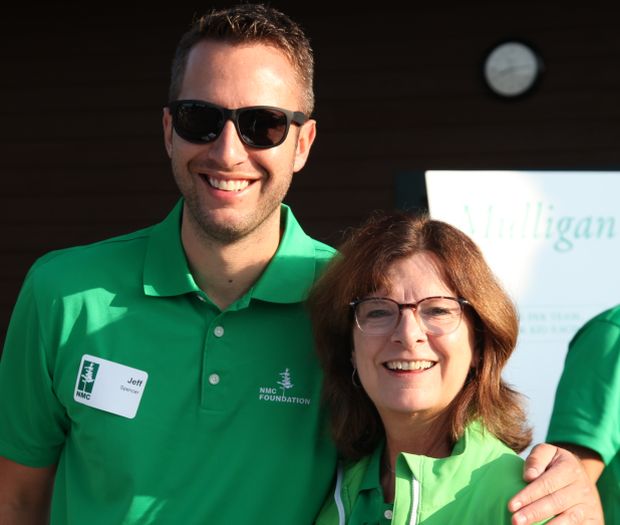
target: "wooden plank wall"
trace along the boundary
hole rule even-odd
[[[317,58],[316,78],[318,137],[308,165],[296,177],[287,201],[309,233],[337,245],[343,230],[376,209],[395,206],[395,176],[431,169],[509,169],[513,168],[620,169],[620,39],[618,2],[577,4],[570,8],[564,1],[516,1],[502,2],[409,3],[409,7],[362,7],[346,3],[271,1],[302,23],[310,34]],[[0,20],[0,56],[3,66],[0,87],[0,222],[4,241],[0,250],[0,339],[3,335],[24,274],[35,258],[52,249],[90,242],[140,228],[161,219],[178,197],[161,140],[161,109],[166,100],[169,66],[176,41],[194,13],[230,2],[195,3],[180,1],[164,6],[140,3],[123,5],[34,2],[5,6]],[[544,79],[536,95],[512,104],[496,99],[485,89],[481,77],[482,58],[490,45],[508,36],[529,39],[541,50],[546,66]]]

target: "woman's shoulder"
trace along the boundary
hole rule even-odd
[[[522,484],[522,471],[524,459],[491,432],[482,424],[476,421],[472,423],[466,428],[464,436],[457,445],[466,446],[468,450],[468,454],[481,466],[486,466],[490,472],[497,470],[507,473],[508,469],[519,473],[518,479]]]

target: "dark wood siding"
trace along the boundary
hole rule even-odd
[[[395,178],[422,173],[424,169],[549,168],[578,169],[620,169],[620,39],[618,2],[577,4],[543,1],[410,3],[411,7],[363,7],[335,2],[272,2],[302,23],[310,33],[317,58],[316,78],[318,137],[308,164],[296,177],[287,200],[309,233],[337,245],[342,231],[375,209],[393,207],[397,201]],[[0,148],[0,219],[4,241],[0,253],[0,335],[1,339],[25,272],[35,258],[52,249],[93,241],[138,229],[161,219],[178,197],[161,139],[161,108],[166,100],[169,65],[177,38],[188,25],[197,4],[181,1],[161,6],[143,3],[119,6],[104,4],[35,2],[5,6],[0,20],[0,57],[2,61]],[[511,104],[497,99],[484,88],[480,73],[484,53],[492,43],[507,37],[526,38],[541,50],[547,71],[535,95]]]

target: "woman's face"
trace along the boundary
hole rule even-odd
[[[412,309],[407,308],[402,310],[400,321],[392,333],[380,336],[364,334],[354,322],[353,335],[354,347],[353,358],[363,387],[377,408],[383,421],[395,415],[415,415],[424,419],[433,417],[441,413],[456,396],[463,386],[474,358],[474,338],[472,326],[464,313],[457,329],[450,333],[437,336],[427,334],[422,330]],[[373,296],[390,298],[399,303],[415,303],[430,296],[446,296],[455,297],[455,293],[448,287],[440,274],[434,257],[425,251],[394,262],[388,272],[390,287],[386,290],[381,290]]]

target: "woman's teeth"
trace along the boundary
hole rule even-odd
[[[420,361],[390,361],[385,363],[386,367],[391,370],[424,370],[429,368],[433,366],[435,362],[422,360]]]

